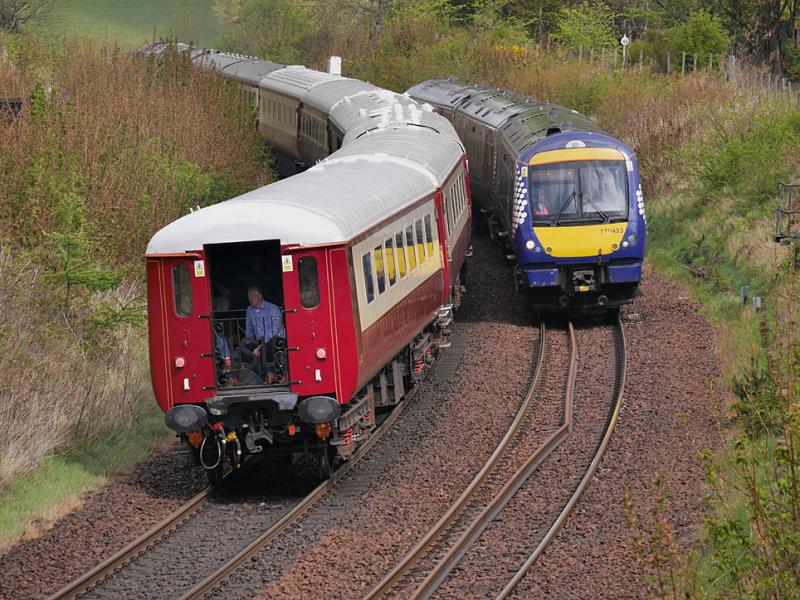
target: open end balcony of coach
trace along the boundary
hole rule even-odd
[[[290,380],[280,246],[277,240],[208,245],[204,248],[208,260],[212,303],[211,320],[212,344],[215,369],[215,381],[218,394],[241,393],[250,388],[288,388]]]

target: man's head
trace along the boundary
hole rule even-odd
[[[250,305],[256,308],[260,306],[263,300],[263,294],[262,289],[256,286],[248,288],[248,301]]]

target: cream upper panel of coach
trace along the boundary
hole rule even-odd
[[[168,225],[154,235],[147,248],[147,254],[168,254],[200,250],[205,244],[226,243],[270,239],[278,239],[284,244],[314,245],[339,243],[349,241],[407,207],[416,200],[433,193],[437,186],[433,176],[415,164],[384,156],[348,157],[334,164],[320,164],[302,173],[255,190],[233,199],[191,213]]]
[[[339,103],[343,98],[356,93],[378,90],[379,88],[369,83],[354,79],[344,78],[339,78],[336,80],[328,81],[320,84],[306,92],[301,98],[304,104],[310,106],[327,114],[331,111],[332,107]]]
[[[463,151],[459,141],[454,138],[444,139],[442,135],[431,129],[415,126],[400,126],[367,133],[345,145],[330,157],[320,162],[321,166],[361,155],[384,155],[412,162],[429,171],[434,177],[439,187],[443,185],[449,175],[462,159]],[[439,116],[439,125],[449,126],[449,122]]]

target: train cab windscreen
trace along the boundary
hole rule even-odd
[[[573,225],[583,223],[607,223],[627,220],[628,211],[628,194],[627,173],[625,161],[587,160],[540,165],[530,168],[529,179],[531,218],[534,226]]]

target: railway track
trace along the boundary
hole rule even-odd
[[[296,503],[261,534],[227,561],[219,568],[181,596],[182,599],[202,598],[231,573],[295,522],[325,496],[359,461],[391,427],[417,392],[418,387],[414,387],[372,434],[369,440],[345,463],[338,468],[330,479],[323,482]],[[81,597],[123,569],[136,558],[145,553],[188,521],[207,504],[212,495],[212,489],[206,488],[145,533],[121,549],[112,556],[54,594],[47,600],[61,600]]]
[[[457,534],[457,538],[443,550],[436,547],[438,538],[453,537],[452,532],[445,536],[448,530],[475,497],[477,491],[500,460],[511,448],[511,443],[534,405],[533,399],[540,383],[546,331],[542,323],[541,330],[539,356],[525,401],[507,434],[484,466],[464,492],[445,514],[412,549],[364,598],[371,600],[395,593],[401,588],[403,596],[417,599],[430,598],[439,588],[464,557],[473,543],[477,540],[534,472],[547,458],[572,432],[574,421],[573,408],[577,370],[577,343],[572,322],[568,323],[570,358],[563,394],[560,425],[546,437],[505,482],[496,494]],[[614,397],[601,442],[575,490],[534,551],[498,596],[504,598],[511,594],[525,574],[561,528],[596,471],[611,435],[621,406],[625,372],[624,335],[618,317],[615,326],[615,349],[617,369],[614,386]],[[413,578],[415,571],[423,570],[423,563],[430,562],[431,554],[435,555],[435,564],[420,583],[415,583],[412,591],[402,585],[404,577]]]

